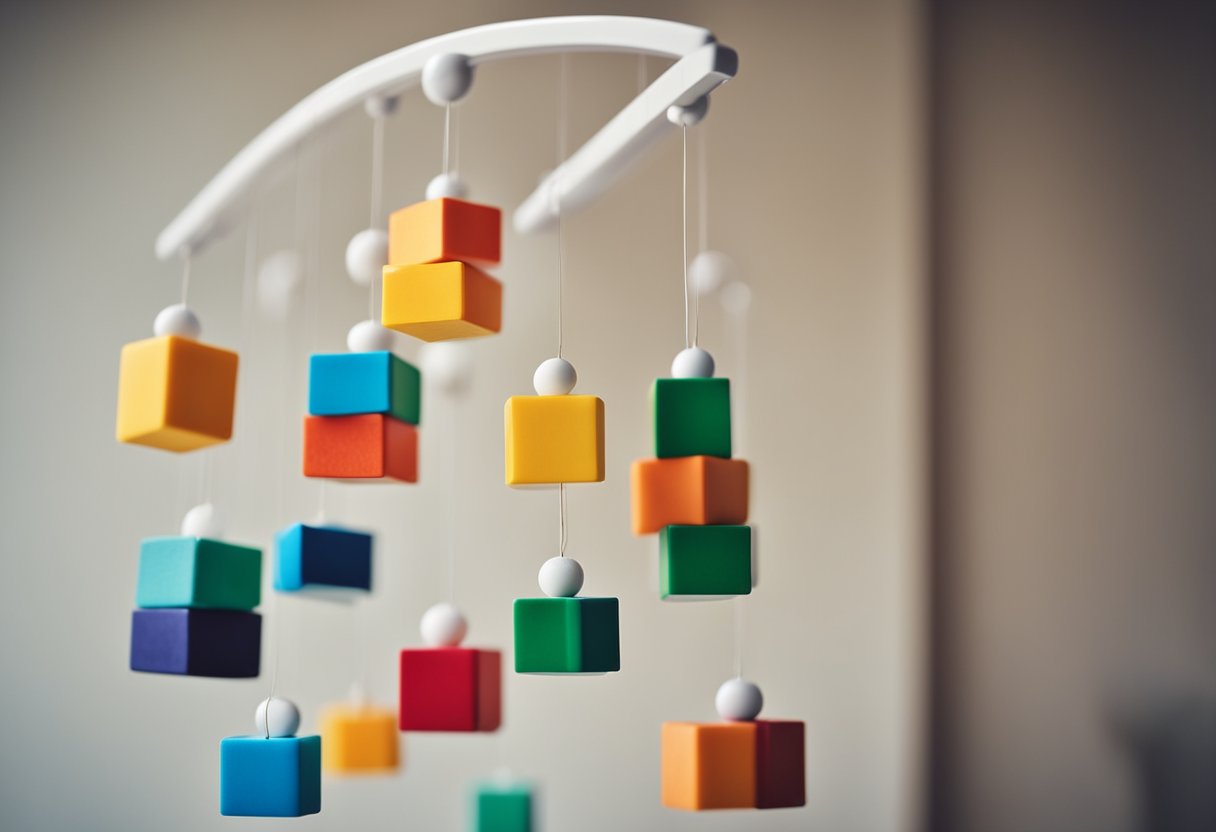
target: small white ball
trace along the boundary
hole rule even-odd
[[[567,557],[559,556],[548,559],[539,570],[538,581],[540,588],[548,597],[573,597],[577,595],[584,583],[584,570],[576,560]]]
[[[674,358],[671,367],[672,378],[713,378],[715,363],[710,353],[699,347],[694,346],[681,350]]]
[[[394,339],[394,332],[382,326],[378,321],[368,319],[357,323],[348,331],[346,342],[350,352],[361,352],[388,351],[392,350]]]
[[[426,63],[422,71],[421,82],[424,94],[433,103],[440,106],[452,103],[464,97],[472,86],[474,71],[468,56],[457,53],[447,53],[433,56]]]
[[[187,537],[218,539],[223,536],[223,524],[213,505],[209,503],[203,503],[192,508],[184,515],[180,528],[182,536]]]
[[[689,264],[689,281],[694,291],[701,296],[708,296],[727,283],[737,271],[734,261],[727,255],[719,251],[707,250],[697,254]]]
[[[195,313],[187,306],[183,304],[175,304],[165,308],[158,313],[154,321],[153,328],[154,333],[157,337],[171,335],[196,340],[201,336],[201,324]]]
[[[457,174],[441,173],[433,178],[428,184],[426,190],[426,199],[431,200],[441,198],[451,198],[462,199],[467,196],[467,188],[465,183]]]
[[[759,688],[754,684],[741,678],[735,678],[722,683],[715,696],[715,708],[723,719],[730,721],[747,721],[754,720],[763,708],[763,697]]]
[[[293,250],[280,250],[267,257],[260,266],[256,284],[256,295],[259,307],[268,316],[281,320],[288,316],[302,289],[304,282],[304,262],[300,252]]]
[[[467,631],[467,622],[464,615],[452,604],[444,602],[433,605],[425,612],[420,623],[420,630],[424,643],[434,647],[455,647],[461,643]]]
[[[298,708],[291,701],[278,697],[262,701],[257,708],[255,715],[255,723],[257,735],[281,738],[294,736],[299,727],[301,719]]]
[[[752,292],[747,284],[739,280],[734,280],[722,289],[720,295],[720,301],[724,309],[729,313],[737,315],[744,315],[750,306],[752,298]]]
[[[577,384],[577,372],[571,363],[561,358],[551,358],[542,362],[535,371],[533,379],[534,388],[538,395],[544,396],[565,395],[570,393]]]
[[[385,118],[394,114],[397,109],[399,102],[398,96],[375,95],[368,98],[364,101],[364,108],[367,115],[373,119]]]
[[[459,395],[466,391],[471,383],[473,371],[473,363],[469,344],[453,341],[424,343],[418,354],[418,360],[421,367],[424,381],[435,386],[442,393],[454,396]]]
[[[369,228],[356,233],[349,242],[345,254],[345,263],[348,274],[353,282],[361,286],[370,286],[376,278],[380,277],[383,269],[388,263],[388,236],[386,231],[376,228]]]
[[[709,106],[709,95],[704,95],[688,106],[674,105],[669,107],[666,114],[668,119],[674,126],[690,127],[699,123],[706,116]]]

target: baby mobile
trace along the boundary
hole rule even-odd
[[[373,586],[373,534],[329,521],[323,510],[326,482],[417,484],[424,374],[392,351],[397,332],[427,342],[421,364],[447,410],[444,497],[449,510],[449,597],[426,610],[419,625],[423,644],[399,650],[396,710],[373,703],[357,682],[349,699],[322,710],[319,735],[298,736],[300,712],[277,695],[278,625],[270,694],[256,708],[252,735],[227,737],[220,742],[220,811],[222,815],[293,817],[321,810],[322,775],[377,775],[400,770],[399,732],[493,733],[503,724],[501,651],[464,646],[469,621],[455,605],[456,543],[454,464],[457,398],[468,373],[450,340],[493,335],[502,329],[502,284],[487,271],[502,260],[502,212],[470,200],[453,160],[453,111],[473,85],[474,58],[427,43],[403,49],[428,54],[419,72],[425,97],[444,109],[443,169],[426,187],[426,199],[383,216],[381,202],[385,123],[398,101],[383,88],[363,101],[372,124],[370,224],[351,239],[344,258],[350,278],[368,289],[368,317],[350,328],[347,353],[315,353],[308,358],[308,413],[303,417],[302,474],[317,481],[321,510],[314,521],[293,523],[274,535],[273,598],[349,599],[357,616]],[[706,249],[690,264],[699,307],[691,312],[687,222],[687,130],[706,115],[709,91],[734,75],[735,55],[704,30],[664,21],[589,16],[496,24],[439,38],[478,46],[481,59],[572,48],[611,48],[668,54],[678,62],[646,91],[672,95],[666,118],[681,129],[684,146],[684,348],[651,390],[655,458],[635,461],[631,470],[633,532],[658,535],[662,600],[735,599],[736,613],[755,584],[752,530],[748,525],[749,464],[732,456],[730,381],[714,377],[714,360],[698,343],[700,295],[714,290],[730,261]],[[605,406],[601,397],[573,392],[580,379],[563,352],[564,205],[608,186],[597,170],[640,150],[629,134],[655,131],[628,123],[644,94],[568,161],[565,148],[566,58],[563,53],[558,100],[558,168],[532,209],[554,220],[557,240],[555,352],[533,372],[534,395],[511,395],[504,407],[505,482],[508,486],[552,488],[558,515],[557,553],[541,562],[538,580],[543,597],[517,598],[513,610],[514,671],[521,674],[597,675],[621,670],[618,598],[581,595],[586,572],[568,552],[567,486],[605,480]],[[178,536],[151,537],[141,541],[129,667],[142,672],[232,678],[257,678],[261,669],[261,549],[225,541],[213,508],[206,502],[186,514]],[[662,804],[674,809],[773,808],[805,805],[804,725],[792,720],[760,720],[760,689],[742,678],[738,644],[735,677],[722,685],[714,701],[723,723],[668,722],[661,727]],[[153,323],[154,337],[126,345],[120,356],[117,440],[183,454],[230,440],[233,433],[238,354],[203,342],[200,321],[187,304],[192,245],[184,242],[181,302],[163,310]],[[529,784],[501,777],[476,784],[471,796],[472,829],[531,830],[536,798]],[[701,244],[705,247],[705,175],[702,167]]]

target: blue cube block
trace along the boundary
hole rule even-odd
[[[321,807],[321,737],[313,735],[301,737],[284,737],[240,736],[223,738],[220,748],[220,814],[227,816],[292,817],[318,813]]]
[[[156,537],[141,541],[136,598],[136,605],[141,608],[178,608],[252,610],[259,604],[261,587],[261,550],[204,538],[188,537]]]
[[[371,590],[372,538],[370,534],[333,527],[315,527],[296,523],[276,535],[275,589],[281,591],[297,591],[316,587],[367,591]]]
[[[130,652],[130,668],[136,671],[197,676],[232,678],[251,678],[259,675],[261,638],[261,616],[255,613],[237,611],[174,609],[146,609],[133,612]]]
[[[533,791],[529,783],[507,780],[494,780],[476,784],[471,794],[471,821],[469,827],[472,832],[531,832],[533,825]]]
[[[419,425],[421,406],[421,376],[416,368],[387,351],[357,353],[315,354],[310,359],[309,394],[309,414],[327,416],[384,413],[409,424]]]

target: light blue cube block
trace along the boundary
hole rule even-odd
[[[335,589],[341,591],[371,591],[372,536],[366,533],[335,527],[315,527],[296,523],[276,535],[275,590],[290,592],[313,589]]]
[[[383,413],[410,424],[419,425],[421,406],[421,376],[416,368],[387,351],[357,353],[315,354],[310,358],[309,392],[309,413],[313,415],[330,416]]]
[[[314,735],[301,737],[266,738],[259,736],[239,736],[222,739],[220,749],[220,813],[226,816],[293,817],[318,813],[321,807],[321,737]]]
[[[155,537],[141,541],[136,596],[136,606],[143,609],[166,608],[252,610],[260,604],[262,552],[258,549],[205,538],[187,537]]]

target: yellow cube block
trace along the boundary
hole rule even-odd
[[[176,336],[162,336],[126,344],[121,351],[116,434],[118,441],[144,445],[176,452],[190,451],[229,440],[232,434],[238,363],[237,353]]]
[[[399,764],[399,737],[395,712],[370,705],[343,704],[327,707],[321,715],[320,724],[323,769],[331,773],[352,774],[386,772],[396,770]]]
[[[505,408],[506,480],[507,485],[549,484],[604,481],[605,475],[604,426],[604,403],[599,397],[584,395],[555,395],[551,396],[515,396],[508,399]]]
[[[453,261],[461,261],[492,266],[501,260],[501,209],[453,198],[437,198],[414,204],[393,212],[389,218],[389,239],[388,264],[396,266]]]
[[[496,333],[501,329],[502,285],[495,278],[463,262],[448,262],[402,266],[386,266],[383,270],[382,323],[385,327],[406,333],[428,342],[482,336]]]

